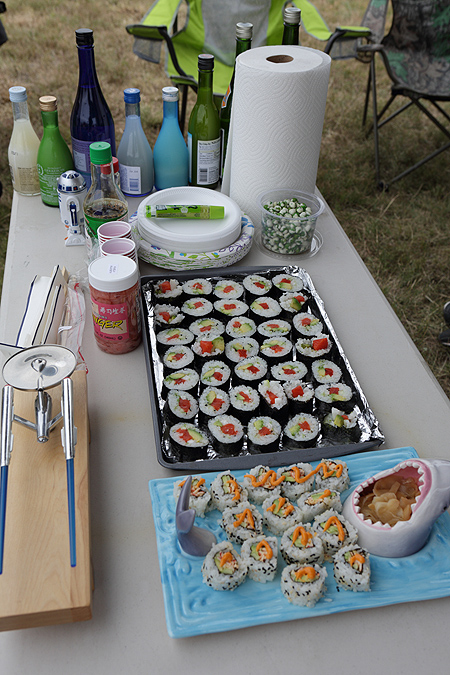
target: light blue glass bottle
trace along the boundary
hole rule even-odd
[[[189,157],[187,146],[179,126],[178,117],[178,87],[164,87],[162,91],[163,105],[163,123],[154,147],[153,153],[155,176],[155,186],[157,190],[178,186],[188,185]]]
[[[154,182],[154,172],[152,151],[142,127],[140,115],[140,90],[135,88],[124,89],[125,112],[126,116],[124,132],[121,139],[117,153],[119,163],[121,191],[127,196],[139,197],[147,195],[152,191]]]

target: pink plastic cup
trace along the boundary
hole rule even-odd
[[[117,255],[122,255],[130,258],[137,263],[137,254],[135,242],[131,239],[121,239],[118,238],[112,239],[106,241],[100,245],[101,254],[102,256]]]
[[[98,238],[100,245],[106,241],[117,238],[124,239],[122,238],[131,239],[131,227],[128,222],[122,221],[110,221],[99,226],[97,233]]]

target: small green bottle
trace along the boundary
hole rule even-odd
[[[57,181],[63,172],[73,169],[73,161],[71,153],[59,130],[58,123],[57,100],[54,96],[42,96],[39,100],[43,125],[43,136],[39,146],[37,161],[41,197],[44,204],[58,207]]]
[[[220,167],[220,126],[218,110],[213,99],[213,80],[214,56],[210,54],[200,54],[198,58],[198,69],[199,75],[197,100],[191,113],[188,126],[189,174],[189,185],[214,189],[219,185]]]
[[[282,45],[299,45],[299,28],[301,20],[301,10],[296,7],[285,7],[283,12],[284,24],[284,28],[282,40]]]
[[[222,173],[225,160],[230,125],[232,104],[235,75],[235,67],[228,88],[228,89],[222,101],[220,112],[221,142],[221,173]],[[244,52],[251,48],[252,35],[253,31],[253,24],[246,22],[240,22],[236,24],[236,50],[235,59]]]

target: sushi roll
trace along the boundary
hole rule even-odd
[[[190,348],[182,345],[177,345],[167,349],[163,357],[163,366],[165,372],[173,372],[173,371],[189,367],[194,362],[194,353]]]
[[[172,390],[168,392],[165,408],[166,409],[168,418],[174,422],[181,420],[193,420],[197,413],[199,408],[199,405],[196,398],[192,394],[178,390]]]
[[[185,369],[181,369],[170,373],[165,377],[163,381],[162,393],[164,400],[167,396],[169,391],[175,389],[185,392],[188,391],[193,395],[197,395],[199,377],[197,372],[193,369],[187,368]]]
[[[248,502],[244,502],[236,506],[225,508],[222,514],[221,526],[226,533],[229,540],[238,544],[243,544],[245,540],[258,536],[263,534],[263,527],[262,516],[256,507]]]
[[[296,361],[284,361],[271,367],[271,373],[274,378],[281,381],[303,380],[308,375],[308,369],[303,363]]]
[[[260,275],[256,274],[252,274],[244,278],[243,283],[244,288],[248,295],[249,296],[255,296],[257,297],[265,295],[271,291],[272,285],[272,281]]]
[[[212,386],[217,387],[224,387],[228,385],[231,374],[231,370],[229,366],[222,361],[218,360],[205,362],[202,367],[200,377],[201,386],[208,387]]]
[[[228,392],[216,387],[207,387],[202,393],[199,399],[198,405],[200,414],[200,421],[207,421],[212,417],[224,414],[228,411],[230,403]]]
[[[296,341],[295,346],[299,360],[309,364],[315,359],[324,357],[332,351],[333,344],[330,338],[326,334],[320,333],[313,337],[307,338],[302,336]]]
[[[266,376],[267,370],[267,364],[264,359],[258,356],[253,356],[255,357],[245,359],[237,364],[234,368],[234,379],[236,386],[240,384],[246,384],[253,385],[257,384]]]
[[[196,339],[192,345],[192,351],[195,356],[196,362],[200,368],[205,362],[219,359],[224,355],[225,349],[225,341],[223,335],[217,335],[206,338],[204,336],[196,338]]]
[[[327,574],[326,568],[315,563],[312,565],[303,565],[296,563],[283,568],[281,579],[281,589],[283,594],[292,604],[309,607],[313,607],[324,594],[327,585],[325,585]]]
[[[183,290],[178,280],[173,279],[167,280],[158,280],[153,286],[153,292],[157,302],[167,303],[171,303],[175,302],[181,298]]]
[[[232,318],[242,316],[246,314],[248,310],[248,305],[244,302],[238,299],[235,300],[231,299],[222,299],[214,302],[214,309],[216,314],[216,318],[220,320],[229,320]]]
[[[256,332],[256,326],[255,322],[251,319],[244,316],[238,316],[228,321],[226,325],[226,332],[228,336],[233,339],[246,338],[253,336]]]
[[[288,359],[292,356],[292,352],[293,346],[291,341],[285,337],[271,337],[265,339],[260,346],[260,354],[266,359],[270,366]]]
[[[257,391],[248,385],[242,385],[231,388],[229,392],[231,410],[241,421],[245,425],[258,411],[260,403],[260,397]]]
[[[288,292],[282,294],[279,301],[282,311],[283,318],[290,320],[292,320],[295,314],[305,310],[309,301],[309,296],[303,292],[292,293]]]
[[[317,359],[312,364],[311,369],[313,377],[318,384],[331,384],[339,382],[342,376],[342,371],[340,367],[332,361],[325,359]]]
[[[194,298],[190,298],[183,303],[181,307],[181,312],[188,317],[191,321],[199,318],[211,316],[213,305],[208,299],[200,297],[196,297]]]
[[[183,283],[182,288],[183,292],[186,296],[193,297],[202,296],[206,297],[212,294],[212,285],[210,281],[206,279],[200,278],[195,278],[187,281]]]
[[[181,457],[183,461],[188,461],[207,457],[208,439],[205,433],[200,430],[196,425],[188,422],[178,422],[170,428],[169,432],[170,442],[175,453]]]
[[[277,300],[266,296],[264,297],[255,299],[250,305],[250,315],[257,323],[261,323],[273,318],[279,318],[281,314],[281,308]]]
[[[370,565],[370,557],[368,552],[359,546],[351,545],[340,549],[333,557],[334,571],[334,577],[337,583],[343,588],[347,590],[358,591],[370,591],[370,578],[371,574]]]
[[[324,547],[325,559],[330,559],[342,548],[356,543],[358,535],[357,531],[341,514],[334,510],[330,509],[315,517],[311,529],[321,537]]]
[[[313,490],[315,477],[312,466],[308,463],[298,463],[284,467],[280,467],[277,471],[278,476],[283,477],[283,481],[281,484],[281,494],[292,501],[296,501],[303,493]]]
[[[258,342],[254,338],[248,337],[250,338],[236,338],[227,343],[225,349],[225,356],[231,363],[236,364],[257,355],[259,350]]]
[[[289,274],[282,273],[273,277],[272,282],[274,287],[279,295],[289,292],[295,293],[303,290],[303,282],[299,277]]]
[[[243,425],[238,419],[231,415],[222,414],[212,418],[208,422],[208,430],[212,440],[212,444],[215,450],[221,454],[228,455],[237,455],[242,448],[244,434]]]
[[[223,541],[213,546],[206,556],[201,568],[204,583],[214,589],[219,591],[232,590],[236,589],[245,579],[247,575],[247,566],[242,560],[240,555],[235,551],[232,544],[227,541]]]
[[[234,475],[228,470],[218,474],[211,484],[211,490],[212,506],[222,512],[225,508],[235,506],[248,501],[248,492],[236,479]]]
[[[289,420],[284,429],[283,438],[285,444],[291,448],[307,448],[317,444],[320,433],[320,424],[316,417],[308,413],[299,413]]]
[[[288,417],[288,401],[281,382],[277,380],[263,380],[258,387],[258,391],[261,396],[261,414],[270,416],[276,418],[280,423],[284,423]]]
[[[313,520],[318,515],[329,509],[333,509],[338,512],[342,512],[342,504],[340,494],[340,492],[334,490],[326,489],[318,490],[302,494],[297,501],[297,504],[301,512],[303,522],[308,522]]]
[[[194,335],[190,330],[183,328],[170,328],[159,331],[156,336],[157,342],[157,347],[158,351],[162,352],[174,346],[189,346],[194,340]]]
[[[293,316],[293,325],[296,336],[309,337],[315,336],[323,331],[323,324],[318,318],[311,313],[307,312],[301,312]]]
[[[349,487],[350,483],[348,468],[347,464],[342,461],[337,461],[330,459],[323,459],[316,468],[316,489],[323,489],[327,488],[331,490],[336,490],[340,492],[344,491]]]
[[[286,498],[280,495],[276,496],[272,495],[265,500],[262,505],[263,515],[263,522],[269,531],[280,537],[287,529],[293,525],[301,523],[301,515],[300,511],[296,505]]]
[[[194,509],[197,516],[203,518],[207,512],[212,509],[211,500],[211,494],[205,484],[205,479],[200,476],[192,476],[191,487],[189,501],[189,508]],[[186,479],[179,481],[177,481],[174,486],[174,496],[175,502],[177,502]]]
[[[279,422],[272,418],[267,416],[259,416],[251,419],[248,423],[248,448],[250,452],[257,453],[278,452],[281,433],[281,426]]]
[[[291,330],[291,324],[287,321],[279,319],[272,319],[262,323],[258,325],[257,329],[260,340],[263,341],[268,338],[275,338],[282,337],[289,338]]]
[[[167,304],[157,304],[154,309],[154,317],[156,324],[161,325],[166,327],[173,326],[179,326],[183,321],[185,317],[178,307]]]
[[[241,557],[247,566],[249,578],[260,583],[265,583],[273,580],[276,574],[277,570],[278,542],[276,537],[261,535],[244,541],[241,550]]]
[[[290,382],[284,382],[283,386],[288,402],[290,412],[294,415],[303,412],[311,413],[313,411],[315,390],[311,383],[302,381],[295,380]]]
[[[294,564],[309,565],[315,563],[322,564],[324,557],[323,544],[318,534],[312,531],[310,524],[306,523],[302,525],[293,525],[284,532],[281,538],[280,547],[281,554],[284,560],[289,564]]]
[[[261,505],[270,495],[281,496],[281,486],[282,480],[275,471],[264,465],[257,465],[251,469],[249,473],[244,475],[243,481],[243,485],[247,491],[250,500],[256,504]]]
[[[332,411],[332,407],[338,407],[345,412],[350,412],[354,405],[354,401],[353,390],[347,384],[337,382],[337,383],[319,385],[315,390],[316,406],[320,415],[325,415]]]
[[[359,441],[361,436],[361,430],[359,426],[357,408],[347,413],[342,410],[333,407],[330,413],[325,416],[322,423],[323,436],[331,443],[355,443]]]
[[[205,317],[203,318],[197,319],[190,324],[189,329],[195,336],[199,337],[203,337],[208,340],[212,335],[221,335],[225,332],[225,328],[224,324],[220,321],[216,319],[209,317]]]
[[[222,300],[226,299],[228,300],[241,298],[244,292],[243,286],[239,282],[223,279],[218,281],[214,287],[213,292],[217,298]]]

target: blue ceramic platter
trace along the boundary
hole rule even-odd
[[[149,485],[152,502],[168,632],[171,637],[186,637],[238,629],[246,627],[406,602],[437,598],[450,595],[450,569],[448,565],[450,554],[450,515],[447,511],[436,521],[426,546],[416,554],[405,558],[384,558],[371,555],[372,582],[370,592],[354,592],[336,588],[331,563],[326,563],[328,573],[326,593],[312,609],[293,605],[283,596],[280,587],[280,571],[272,582],[261,584],[249,579],[232,592],[215,591],[203,583],[201,569],[203,558],[194,558],[183,553],[177,542],[175,524],[175,504],[173,496],[174,483],[184,478],[177,476],[173,478],[150,480]],[[366,478],[418,455],[412,447],[384,450],[348,455],[342,458],[348,465],[351,481],[351,488],[342,494],[343,501],[354,487]],[[216,510],[208,513],[204,519],[196,517],[196,524],[212,530],[218,541],[226,539],[224,531],[219,526],[221,514]],[[208,488],[218,473],[205,473],[204,477]],[[239,481],[248,470],[232,471]],[[286,565],[279,555],[279,569]]]

